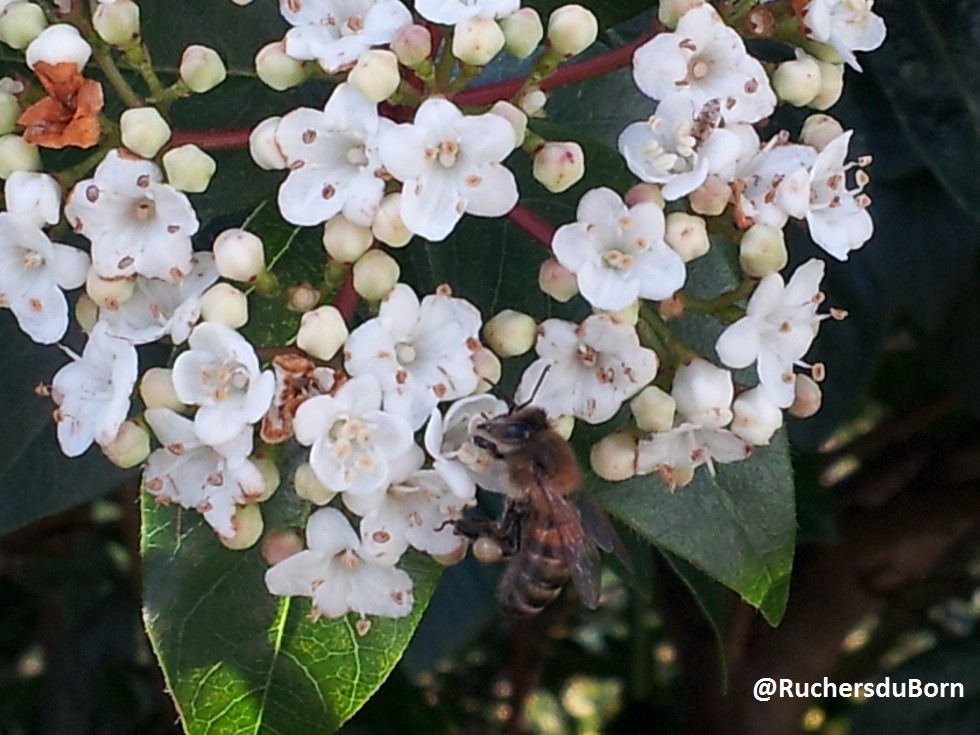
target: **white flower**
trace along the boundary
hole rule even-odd
[[[686,276],[685,266],[681,257],[664,242],[665,222],[663,211],[654,203],[641,203],[628,208],[614,191],[607,188],[599,188],[588,191],[579,202],[576,214],[577,222],[560,227],[555,233],[552,244],[554,255],[560,264],[576,275],[578,287],[583,297],[598,309],[616,311],[625,308],[639,298],[659,300],[668,298],[683,286]]]
[[[269,406],[275,389],[275,378],[272,371],[260,372],[258,359],[252,346],[239,334],[227,326],[211,322],[196,326],[188,339],[189,350],[180,354],[174,364],[172,378],[175,391],[182,402],[201,406],[194,417],[195,429],[202,440],[212,446],[230,441],[246,427],[262,418]]]
[[[487,217],[503,216],[514,207],[518,199],[517,185],[512,173],[500,163],[514,150],[515,140],[513,129],[507,121],[495,114],[465,115],[454,105],[445,99],[429,98],[417,110],[414,123],[388,126],[381,131],[379,149],[385,169],[402,182],[401,216],[405,226],[412,232],[431,241],[441,241],[449,235],[464,213]]]
[[[40,227],[58,220],[59,199],[57,185],[49,175],[14,171],[7,180],[4,191],[9,212],[0,212],[0,307],[10,308],[22,330],[36,342],[46,344],[57,342],[65,334],[68,324],[68,304],[62,289],[74,289],[84,284],[89,261],[88,255],[79,249],[50,241]]]
[[[499,19],[512,14],[520,8],[520,0],[415,0],[415,9],[423,17],[431,22],[446,25],[455,25],[469,18],[481,15]]]
[[[477,394],[457,400],[449,407],[444,418],[438,409],[434,409],[425,430],[424,439],[425,450],[433,459],[433,468],[439,473],[454,495],[466,502],[475,497],[476,485],[493,489],[493,483],[489,473],[476,474],[465,456],[474,425],[508,412],[508,406],[504,401],[489,394]]]
[[[38,62],[44,62],[53,66],[62,63],[74,63],[80,72],[91,56],[92,48],[82,37],[77,28],[67,23],[59,23],[47,27],[28,45],[25,51],[26,62],[32,70]]]
[[[782,408],[790,407],[794,398],[794,379],[793,366],[799,362],[808,350],[816,335],[818,323],[825,317],[817,314],[817,308],[824,298],[818,287],[824,275],[824,262],[812,258],[797,269],[788,283],[784,285],[782,276],[776,272],[763,278],[749,301],[744,317],[728,327],[720,336],[715,346],[722,363],[733,368],[744,368],[756,362],[761,387],[773,403]]]
[[[348,221],[364,227],[371,227],[384,191],[384,180],[380,177],[381,165],[377,149],[377,136],[381,124],[376,105],[370,103],[348,84],[342,84],[334,90],[323,111],[299,107],[283,117],[276,129],[275,138],[291,172],[279,189],[278,202],[284,219],[297,225],[313,225],[325,222],[341,211]]]
[[[806,218],[811,236],[815,243],[838,260],[846,260],[850,251],[861,247],[873,234],[873,222],[866,208],[867,197],[861,194],[861,185],[855,190],[847,190],[846,170],[852,166],[845,163],[849,141],[854,131],[848,131],[829,142],[817,156],[810,173],[810,200]]]
[[[183,344],[200,317],[199,298],[218,278],[213,255],[207,252],[194,253],[192,270],[178,283],[137,277],[132,296],[114,309],[104,308],[100,311],[99,319],[106,324],[109,333],[137,344],[150,343],[168,334],[174,344]]]
[[[647,120],[630,124],[621,133],[618,143],[619,149],[631,171],[644,182],[662,185],[663,197],[670,202],[685,196],[700,186],[710,174],[719,174],[732,168],[741,150],[739,137],[734,133],[718,126],[719,105],[714,100],[701,109],[695,108],[690,100],[680,97],[669,97],[658,105],[656,113]]]
[[[303,402],[296,413],[293,424],[295,436],[299,443],[311,447],[309,462],[320,482],[331,491],[366,495],[386,486],[391,477],[391,465],[412,449],[412,429],[404,418],[381,410],[382,392],[377,380],[370,375],[350,379],[333,395],[316,396]]]
[[[735,400],[732,407],[734,415],[731,426],[731,431],[740,438],[752,445],[757,446],[768,445],[772,435],[783,425],[783,411],[773,403],[759,385],[740,394]]]
[[[349,335],[344,350],[345,367],[352,376],[371,375],[377,378],[384,396],[384,410],[405,417],[413,430],[421,427],[439,401],[456,399],[474,392],[479,381],[471,356],[480,346],[478,336],[482,318],[476,308],[465,300],[439,294],[426,296],[421,303],[410,286],[399,284],[384,298],[377,317],[362,324]]]
[[[160,502],[175,502],[184,507],[198,511],[217,533],[230,539],[234,534],[233,517],[237,507],[254,501],[265,493],[266,485],[262,472],[247,458],[252,450],[252,431],[245,427],[227,442],[212,446],[201,440],[195,431],[193,421],[167,408],[154,408],[146,410],[144,417],[162,446],[150,454],[144,473],[144,487]]]
[[[883,19],[871,11],[875,0],[811,0],[803,10],[803,18],[809,38],[830,45],[846,63],[857,71],[861,71],[861,67],[852,51],[870,51],[878,48],[885,41],[886,29]]]
[[[635,395],[655,377],[658,366],[656,354],[651,350],[641,347],[635,330],[631,326],[616,321],[608,315],[592,315],[579,325],[556,319],[545,320],[540,326],[536,349],[540,358],[530,365],[523,375],[515,396],[516,403],[527,402],[536,387],[532,402],[551,415],[571,414],[593,424],[601,423],[613,417],[623,401]]]
[[[748,54],[741,37],[724,23],[714,8],[706,4],[691,9],[680,18],[675,32],[659,34],[638,49],[633,57],[633,71],[635,82],[642,92],[653,99],[662,100],[677,96],[687,99],[698,109],[712,100],[719,101],[722,118],[728,122],[756,122],[770,115],[775,110],[776,96],[760,62]]]
[[[271,567],[265,574],[266,586],[273,595],[305,596],[312,597],[315,617],[338,618],[352,611],[361,615],[377,615],[394,618],[406,616],[413,606],[412,581],[408,574],[391,566],[377,563],[364,553],[361,542],[343,514],[334,508],[323,508],[313,513],[308,519],[306,534],[308,549],[293,555]]]
[[[354,64],[361,55],[371,47],[389,43],[398,28],[412,22],[411,12],[397,0],[280,0],[281,15],[294,27],[285,35],[286,53],[296,60],[316,60],[327,73],[334,73]]]
[[[731,373],[699,357],[677,369],[671,394],[676,403],[675,427],[665,432],[654,432],[638,442],[637,470],[640,475],[658,471],[668,478],[673,478],[677,470],[694,469],[705,463],[714,475],[714,463],[729,463],[747,458],[751,451],[749,446],[725,427],[731,423],[733,417],[732,404],[734,389]]]
[[[137,274],[153,278],[175,281],[190,271],[192,264],[191,236],[199,229],[197,217],[187,197],[162,181],[162,175],[155,163],[134,157],[127,152],[117,149],[109,152],[96,169],[93,178],[78,182],[69,194],[65,208],[65,216],[74,229],[92,241],[92,259],[97,273],[104,278],[117,278]]]
[[[737,204],[743,216],[752,223],[767,225],[781,230],[790,216],[800,219],[806,216],[810,206],[810,171],[817,157],[817,150],[811,146],[788,143],[785,136],[779,135],[770,140],[763,149],[740,165],[737,175],[739,186]]]
[[[66,350],[74,360],[57,372],[52,381],[52,397],[59,407],[55,413],[58,440],[62,450],[69,457],[80,456],[94,441],[102,445],[110,443],[116,436],[128,413],[131,395],[137,376],[137,352],[131,344],[107,334],[104,327],[96,325],[80,357]]]

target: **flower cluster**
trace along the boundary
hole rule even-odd
[[[702,0],[665,0],[658,5],[661,31],[638,45],[630,60],[638,92],[651,99],[650,116],[621,130],[617,148],[638,183],[624,194],[599,185],[580,197],[574,220],[552,228],[522,208],[511,156],[527,155],[534,179],[549,192],[564,192],[585,176],[583,148],[572,141],[546,141],[528,120],[545,114],[549,77],[596,41],[599,24],[579,5],[560,6],[547,19],[511,0],[284,0],[279,7],[291,30],[256,54],[256,74],[278,91],[327,74],[335,83],[322,107],[300,107],[260,122],[242,142],[260,168],[282,172],[275,205],[286,223],[323,232],[323,283],[281,283],[262,241],[243,224],[206,242],[192,198],[207,189],[217,163],[195,144],[178,145],[165,118],[171,103],[220,85],[227,73],[216,51],[199,45],[185,49],[173,84],[161,82],[140,39],[139,7],[131,0],[100,0],[80,24],[78,7],[53,24],[34,2],[0,2],[0,39],[22,53],[37,82],[0,79],[0,176],[6,179],[0,225],[0,302],[33,341],[60,343],[70,328],[68,291],[82,288],[73,312],[88,341],[50,381],[58,440],[65,455],[78,456],[95,444],[119,466],[143,465],[144,489],[154,500],[197,511],[229,549],[251,547],[264,532],[260,505],[277,491],[284,456],[302,456],[286,485],[307,503],[306,549],[272,561],[265,580],[271,593],[311,597],[315,616],[405,616],[413,607],[413,580],[397,564],[410,547],[450,564],[467,551],[452,525],[483,489],[501,491],[501,479],[468,440],[475,424],[508,409],[487,392],[501,378],[501,359],[536,353],[520,378],[515,401],[538,404],[566,434],[580,421],[617,427],[592,447],[593,470],[610,481],[654,473],[671,489],[690,483],[697,468],[745,460],[783,425],[784,411],[805,417],[819,408],[822,367],[804,361],[822,320],[841,311],[820,312],[824,262],[814,256],[790,273],[783,229],[791,219],[804,222],[815,245],[842,262],[873,236],[863,159],[847,161],[852,132],[826,114],[810,115],[796,141],[784,130],[762,141],[757,130],[782,102],[826,111],[840,96],[845,65],[860,71],[855,52],[876,49],[886,33],[869,0],[774,1],[753,8],[758,36],[779,25],[794,57],[769,69],[753,56],[729,16]],[[445,284],[420,298],[387,248],[445,247],[463,217],[510,217],[553,252],[539,270],[540,289],[560,302],[580,297],[594,312],[577,323],[555,318],[540,320],[509,306],[490,319]],[[690,262],[726,247],[741,268],[732,289],[700,301],[687,292]],[[276,344],[252,344],[242,333],[257,298],[301,315],[296,330]],[[104,65],[123,57],[148,89],[141,97],[121,75],[104,75],[127,109],[104,131],[103,85],[83,76],[94,49]],[[717,340],[698,351],[677,337],[670,323],[692,309],[717,318]],[[466,85],[502,53],[527,60],[527,76],[517,87]],[[43,174],[48,149],[95,149],[81,168]],[[139,372],[138,346],[161,340],[174,347],[171,363]],[[368,316],[355,319],[354,298],[368,302]],[[708,233],[735,232],[733,243]]]

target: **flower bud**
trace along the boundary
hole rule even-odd
[[[28,66],[33,70],[37,62],[42,61],[52,65],[64,62],[74,63],[79,71],[83,68],[90,58],[92,51],[91,47],[81,36],[79,32],[74,26],[67,24],[58,24],[48,27],[41,31],[34,40],[30,42],[26,49],[25,55]],[[15,6],[10,6],[5,14],[13,11]]]
[[[319,301],[321,296],[320,292],[308,283],[302,283],[294,287],[289,288],[287,292],[288,296],[286,306],[288,310],[299,313],[304,313],[309,311],[315,307]]]
[[[658,4],[658,18],[663,25],[670,29],[675,29],[681,16],[693,8],[704,4],[704,0],[661,0]]]
[[[21,109],[16,96],[8,91],[0,91],[0,135],[6,135],[16,129],[17,125],[17,120],[21,113]]]
[[[37,146],[26,142],[21,136],[13,134],[0,136],[0,179],[6,179],[16,171],[37,171],[41,169],[41,161]]]
[[[276,91],[282,91],[297,86],[307,78],[307,71],[303,63],[291,57],[286,54],[284,41],[280,40],[266,45],[257,52],[255,59],[255,67],[258,78],[265,84]]]
[[[429,58],[432,52],[432,39],[431,34],[425,26],[414,24],[406,24],[396,30],[390,44],[391,51],[395,54],[399,62],[407,68],[416,69]]]
[[[281,170],[286,168],[288,164],[274,136],[282,117],[274,116],[262,120],[251,132],[249,136],[249,152],[254,162],[264,170]]]
[[[834,65],[838,65],[843,64],[843,60],[839,53],[830,45],[809,39],[806,43],[806,51],[813,56],[819,61]]]
[[[392,51],[381,49],[370,49],[361,55],[349,73],[347,79],[348,83],[370,102],[377,103],[386,99],[397,90],[401,79],[397,57]]]
[[[787,411],[791,416],[798,418],[808,418],[814,415],[820,410],[822,402],[822,391],[819,385],[808,375],[801,373],[796,375],[794,390],[794,401]]]
[[[89,335],[96,324],[98,317],[98,307],[92,299],[88,295],[83,292],[79,296],[76,301],[74,309],[74,314],[76,321],[83,332]]]
[[[710,243],[705,220],[700,217],[681,212],[674,212],[667,215],[664,240],[685,262],[689,262],[706,254],[710,248]]]
[[[137,466],[147,459],[150,452],[150,433],[143,425],[132,420],[128,420],[122,423],[116,436],[111,442],[102,447],[103,453],[110,462],[116,466],[125,469]]]
[[[186,144],[167,151],[162,158],[163,166],[166,172],[168,183],[181,191],[192,193],[200,193],[206,190],[216,170],[216,163],[214,159],[196,145],[192,144]]]
[[[499,358],[491,350],[484,347],[480,347],[474,351],[471,358],[474,366],[474,370],[480,379],[476,392],[485,392],[491,390],[499,383],[502,372],[502,367]]]
[[[250,548],[258,542],[264,528],[264,524],[259,505],[254,502],[237,508],[232,519],[232,524],[235,534],[229,538],[218,534],[219,541],[228,549],[238,551]]]
[[[584,153],[579,145],[573,142],[549,142],[540,147],[535,153],[533,161],[533,175],[546,189],[553,193],[560,193],[567,190],[583,177],[585,170],[585,162]]]
[[[321,506],[329,504],[336,494],[321,483],[312,468],[307,462],[299,465],[294,474],[293,480],[295,492],[299,497],[316,505]]]
[[[695,213],[706,216],[717,216],[723,213],[728,205],[731,197],[731,189],[725,181],[715,174],[710,174],[702,185],[690,194],[688,198],[692,209]]]
[[[505,309],[497,314],[486,323],[483,330],[483,336],[488,346],[498,355],[502,357],[512,357],[526,353],[533,347],[536,337],[537,325],[534,319],[528,315],[509,309]]]
[[[761,278],[781,270],[785,267],[788,261],[788,254],[786,246],[784,233],[782,229],[760,224],[755,224],[745,231],[740,242],[739,253],[739,263],[744,273],[755,278]]]
[[[262,476],[264,485],[261,493],[257,495],[246,495],[246,499],[252,502],[261,503],[271,498],[281,483],[281,475],[277,464],[274,458],[264,453],[257,453],[249,459],[260,472]]]
[[[171,136],[171,129],[165,120],[155,108],[151,107],[125,109],[120,118],[120,128],[123,145],[139,155],[148,158],[154,157]]]
[[[503,118],[509,122],[514,130],[515,140],[515,147],[520,147],[523,143],[526,134],[528,118],[521,109],[506,101],[502,100],[497,102],[490,108],[489,112]]]
[[[773,434],[783,425],[783,411],[771,401],[760,387],[755,387],[740,394],[733,403],[734,418],[731,424],[731,432],[751,445],[760,446],[768,445]]]
[[[570,439],[575,427],[575,417],[571,414],[565,414],[549,420],[550,428],[566,441]]]
[[[805,106],[813,100],[821,90],[821,76],[819,64],[815,59],[804,55],[803,57],[784,62],[778,65],[772,77],[772,85],[779,99],[797,107]]]
[[[343,316],[336,307],[327,305],[307,312],[303,314],[297,336],[296,343],[299,348],[313,357],[323,361],[328,361],[333,358],[347,339],[349,332]]]
[[[486,64],[496,56],[504,46],[505,38],[502,30],[495,20],[488,15],[481,14],[466,19],[456,25],[452,43],[452,55],[467,65],[482,66]]]
[[[453,550],[444,554],[433,554],[432,559],[443,566],[451,566],[461,561],[466,555],[467,547],[466,543],[462,542]]]
[[[825,114],[817,113],[807,117],[803,124],[800,135],[802,143],[812,146],[818,151],[822,151],[828,143],[842,135],[844,131],[842,125],[834,118]]]
[[[12,48],[18,50],[24,49],[42,33],[48,25],[44,10],[36,3],[19,2],[7,4],[0,14],[0,40]]]
[[[843,90],[844,80],[844,68],[842,63],[835,64],[819,61],[818,65],[820,69],[820,89],[817,95],[809,102],[809,106],[817,110],[826,110],[833,106],[840,98]]]
[[[173,386],[171,369],[159,367],[153,367],[146,370],[140,382],[139,389],[140,396],[146,408],[168,408],[177,412],[183,412],[187,407],[179,399]]]
[[[498,21],[505,39],[504,49],[510,54],[520,59],[528,58],[535,50],[541,42],[544,32],[542,21],[537,11],[532,8],[528,7],[520,9]]]
[[[672,396],[657,386],[650,385],[645,388],[630,401],[629,405],[638,429],[649,432],[663,432],[672,429],[676,408],[676,402]]]
[[[652,203],[663,209],[665,205],[665,201],[663,197],[661,187],[655,184],[643,183],[638,183],[629,189],[624,196],[624,203],[630,208],[638,204],[647,203]]]
[[[113,311],[132,297],[135,285],[135,279],[125,278],[105,279],[99,276],[94,267],[90,267],[87,272],[85,288],[86,293],[99,308],[103,308]]]
[[[670,492],[674,492],[677,488],[681,488],[690,484],[694,479],[695,468],[686,466],[676,467],[661,466],[656,470],[656,474],[668,488]]]
[[[517,102],[520,109],[529,117],[544,117],[544,111],[547,101],[547,96],[545,92],[538,87],[532,87],[523,93]]]
[[[594,309],[594,313],[601,314],[605,314],[609,316],[618,323],[635,326],[639,319],[640,299],[636,299],[621,310],[611,311]]]
[[[219,323],[234,329],[244,326],[248,321],[248,310],[247,297],[242,291],[227,283],[217,283],[200,296],[199,303],[203,321]]]
[[[199,94],[207,92],[222,83],[227,78],[227,71],[224,63],[216,51],[208,46],[193,44],[186,47],[182,55],[179,67],[179,76],[191,91]]]
[[[598,476],[607,481],[623,481],[636,475],[637,449],[637,440],[628,433],[616,432],[605,437],[592,446],[590,453],[590,463],[592,468]]]
[[[93,26],[99,37],[109,45],[121,48],[126,48],[134,44],[139,39],[140,25],[140,11],[138,5],[131,0],[113,0],[113,2],[99,4],[93,14]]]
[[[220,233],[214,240],[213,249],[215,263],[218,273],[224,278],[246,283],[254,281],[265,269],[265,259],[263,243],[258,236],[239,228],[231,228]]]
[[[598,22],[595,15],[585,7],[575,4],[571,4],[557,8],[549,18],[547,34],[548,40],[552,49],[559,54],[567,58],[578,54],[585,50],[596,40],[598,33]]]
[[[383,297],[397,284],[400,273],[400,268],[398,264],[391,256],[379,250],[372,250],[365,253],[353,266],[353,284],[355,292],[368,301],[378,301]]]
[[[356,261],[367,252],[373,241],[373,237],[371,229],[352,223],[342,214],[337,214],[325,223],[322,238],[323,246],[330,257],[342,263],[351,263]]]
[[[504,557],[502,548],[500,543],[497,539],[487,536],[481,536],[474,540],[472,544],[472,554],[475,559],[482,564],[494,564],[500,562]]]
[[[260,552],[265,562],[271,566],[285,559],[298,553],[304,549],[304,544],[301,534],[291,529],[276,529],[263,534],[260,546]],[[245,4],[239,0],[233,0],[239,4]]]
[[[412,234],[405,226],[401,216],[401,209],[402,195],[399,191],[387,195],[382,199],[371,228],[371,233],[376,239],[390,247],[402,247],[408,244],[412,238]]]
[[[576,276],[563,266],[555,258],[550,258],[542,262],[539,270],[538,285],[543,292],[561,303],[565,303],[578,294],[578,288]]]

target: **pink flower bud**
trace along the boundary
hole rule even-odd
[[[390,47],[397,57],[399,62],[408,68],[415,69],[428,59],[432,52],[432,40],[430,32],[426,27],[416,24],[407,24],[397,29],[391,41]]]
[[[179,74],[182,81],[194,92],[199,94],[209,91],[225,80],[227,75],[225,64],[215,50],[209,47],[195,44],[187,46],[183,52],[179,68]]]
[[[539,271],[538,283],[541,290],[545,293],[561,303],[565,303],[578,294],[578,288],[576,276],[554,259],[550,258],[542,262]]]
[[[637,445],[636,439],[628,433],[618,432],[605,437],[592,446],[590,453],[590,465],[599,477],[608,481],[623,481],[636,475]]]
[[[547,189],[553,193],[560,193],[568,189],[584,177],[585,167],[585,160],[584,153],[579,145],[573,142],[548,142],[538,149],[534,156],[533,165],[533,176]]]

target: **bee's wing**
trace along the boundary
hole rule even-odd
[[[539,486],[549,507],[551,523],[559,535],[564,560],[568,566],[571,578],[583,604],[593,610],[598,604],[601,590],[601,562],[596,547],[584,530],[578,508],[568,499],[550,490],[545,482]]]
[[[605,552],[614,554],[623,566],[631,574],[635,573],[630,553],[604,511],[593,498],[580,492],[577,498],[577,504],[581,515],[583,527],[588,535],[592,538],[597,546]]]

